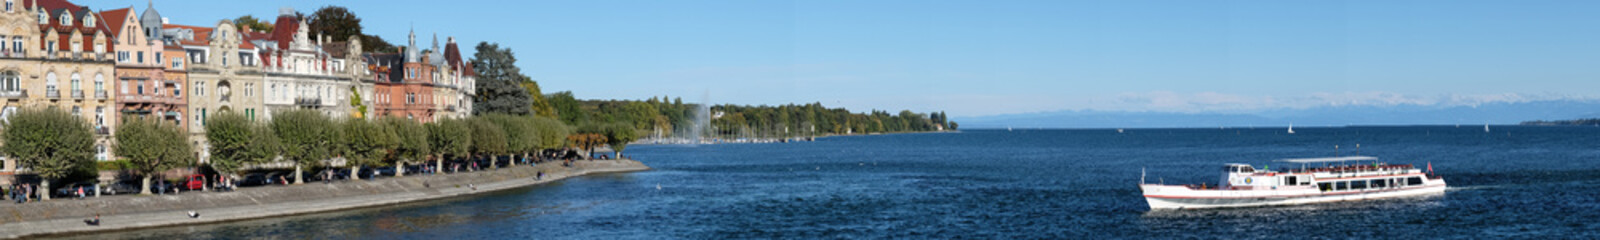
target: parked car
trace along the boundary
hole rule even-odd
[[[119,194],[139,193],[141,185],[139,180],[119,180],[112,183],[105,185],[104,193],[112,195]]]
[[[78,189],[81,187],[83,189],[85,196],[93,196],[95,191],[99,191],[95,181],[82,181],[77,183],[68,184],[56,190],[53,196],[56,197],[76,197]]]
[[[267,180],[267,174],[257,173],[246,175],[238,181],[237,185],[242,187],[261,186],[271,184],[271,181]]]
[[[204,175],[198,174],[194,174],[187,177],[184,185],[184,189],[192,191],[196,191],[201,190],[205,188],[206,180]]]

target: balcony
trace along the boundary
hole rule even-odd
[[[46,97],[50,99],[59,99],[61,94],[59,89],[47,89],[46,92]]]
[[[72,98],[77,99],[83,99],[85,95],[83,90],[72,90],[71,93]]]
[[[299,106],[308,107],[315,107],[320,106],[322,102],[320,98],[295,98],[295,104]]]
[[[106,91],[102,90],[99,90],[95,91],[95,97],[98,99],[105,100],[103,99],[108,99],[108,94]]]
[[[457,110],[457,107],[453,105],[448,105],[444,107],[445,111],[453,112]]]
[[[96,134],[101,135],[109,135],[110,133],[110,129],[104,126],[96,126],[94,130]]]
[[[27,94],[26,90],[16,90],[12,91],[0,91],[0,98],[26,98]]]

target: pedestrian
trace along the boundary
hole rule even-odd
[[[78,186],[76,192],[77,198],[80,200],[82,200],[85,196],[82,186]]]

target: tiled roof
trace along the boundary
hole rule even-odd
[[[293,36],[299,29],[299,20],[295,16],[287,15],[281,15],[278,18],[272,31],[272,39],[277,41],[278,43],[276,47],[279,49],[289,49],[289,45],[293,42]]]
[[[108,28],[113,30],[109,35],[117,39],[121,39],[123,38],[118,38],[122,32],[120,31],[126,22],[129,14],[131,14],[131,8],[122,8],[103,11],[100,12],[100,20],[104,21]]]
[[[165,24],[161,27],[165,29],[187,29],[194,32],[194,39],[176,39],[180,45],[197,46],[210,46],[210,36],[214,29],[215,28],[172,24]]]
[[[323,44],[322,47],[325,52],[329,54],[330,57],[337,58],[344,58],[348,55],[348,50],[349,42],[343,41],[337,41],[335,42],[328,42]]]

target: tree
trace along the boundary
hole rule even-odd
[[[606,138],[603,134],[595,133],[586,133],[581,131],[568,136],[567,139],[572,145],[584,151],[585,155],[592,157],[593,148],[607,142]]]
[[[265,20],[256,18],[251,15],[243,15],[232,20],[236,28],[236,31],[243,32],[247,27],[253,31],[270,32],[273,30],[275,25]]]
[[[623,123],[612,123],[605,127],[605,134],[607,139],[606,144],[610,146],[614,152],[617,158],[621,158],[623,154],[621,154],[628,144],[638,139],[638,130],[629,124]]]
[[[471,129],[472,143],[472,152],[476,154],[481,154],[491,156],[490,167],[493,168],[497,166],[493,160],[493,156],[507,152],[507,144],[506,135],[504,131],[501,127],[490,120],[483,117],[474,117],[467,120]]]
[[[472,143],[472,130],[463,119],[446,118],[426,125],[428,130],[430,147],[437,156],[437,167],[441,172],[444,168],[443,162],[447,155],[452,157],[469,156],[471,151]]]
[[[91,128],[88,122],[63,110],[52,108],[25,108],[18,111],[1,125],[3,129],[0,136],[5,145],[0,145],[0,152],[19,160],[19,165],[26,166],[46,180],[42,182],[41,189],[48,191],[50,181],[62,178],[74,173],[89,171],[95,166],[92,159],[94,152],[94,139]],[[48,200],[50,194],[41,194],[41,199]]]
[[[216,171],[226,174],[231,174],[235,172],[245,163],[252,162],[254,158],[250,156],[250,148],[256,138],[253,124],[248,117],[233,111],[223,111],[205,120],[205,134],[209,149],[210,158],[208,164]],[[122,135],[118,133],[119,139]]]
[[[386,164],[383,160],[395,150],[399,144],[395,133],[382,125],[360,119],[348,119],[343,121],[343,135],[349,154],[345,155],[347,166],[351,168],[352,173],[359,173],[360,166]],[[358,174],[353,174],[352,179],[360,179]]]
[[[553,118],[545,117],[534,117],[530,119],[539,139],[537,149],[552,149],[559,148],[566,143],[565,138],[572,133],[571,129],[560,121]]]
[[[333,6],[329,5],[321,8],[311,14],[308,19],[307,24],[309,31],[312,35],[331,37],[336,40],[342,40],[347,39],[351,36],[362,36],[363,28],[361,24],[362,20],[347,8],[340,6]]]
[[[526,90],[530,98],[531,110],[534,115],[545,117],[556,117],[558,113],[555,109],[542,93],[537,81],[528,80],[530,81],[521,82],[521,86]]]
[[[549,101],[557,115],[558,119],[569,125],[578,125],[581,123],[589,121],[589,115],[583,111],[583,103],[576,99],[570,91],[563,91],[550,94],[544,97]]]
[[[272,119],[271,128],[282,144],[281,156],[295,162],[295,184],[303,184],[303,169],[314,165],[323,161],[339,150],[337,145],[339,141],[337,128],[331,120],[317,111],[304,109],[289,110],[279,114]]]
[[[162,123],[156,119],[136,118],[124,118],[120,128],[116,131],[115,144],[113,150],[117,156],[127,159],[135,172],[142,176],[141,194],[150,194],[150,183],[153,175],[187,163],[193,163],[192,147],[186,140],[186,133],[180,128],[172,124]]]
[[[530,115],[532,100],[527,90],[518,84],[522,82],[531,81],[527,76],[523,75],[515,64],[516,60],[510,48],[502,49],[496,44],[481,41],[471,62],[477,75],[476,88],[474,99],[474,114],[495,113],[502,113],[514,115]]]
[[[521,116],[515,116],[500,114],[490,114],[479,116],[494,123],[500,127],[504,133],[506,146],[504,152],[512,157],[512,166],[516,163],[515,154],[520,153],[524,155],[537,149],[539,139],[533,128],[530,118]]]
[[[430,145],[430,131],[421,124],[417,122],[396,117],[385,117],[380,120],[386,128],[393,132],[398,141],[394,153],[390,156],[396,168],[396,176],[403,175],[403,166],[407,163],[423,161],[428,156],[433,154],[433,149]]]

